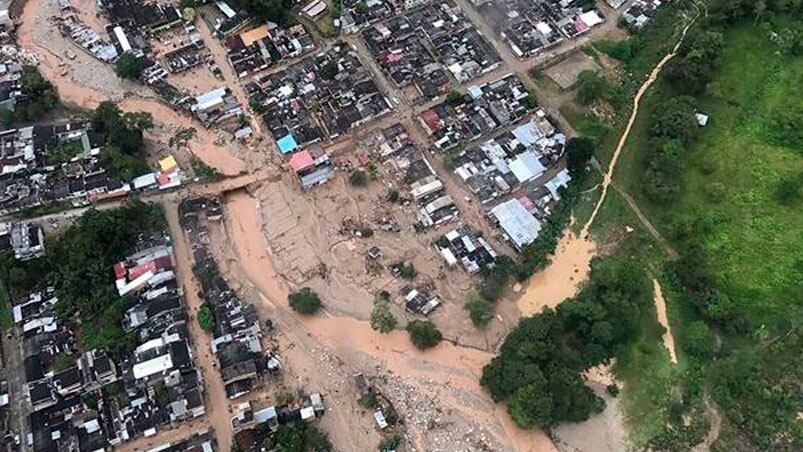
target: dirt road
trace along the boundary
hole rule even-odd
[[[626,126],[617,144],[607,170],[603,176],[602,188],[602,192],[591,215],[582,229],[581,236],[587,236],[589,228],[593,223],[607,195],[608,188],[612,181],[612,177],[614,172],[622,150],[627,141],[633,125],[637,117],[641,100],[643,96],[657,79],[666,63],[672,59],[677,53],[688,31],[695,22],[699,14],[699,10],[696,15],[689,21],[683,29],[677,42],[669,54],[664,56],[653,69],[647,79],[639,88],[633,100],[633,107]]]
[[[204,401],[206,412],[205,420],[214,431],[221,450],[231,450],[232,431],[228,399],[226,395],[224,385],[217,369],[216,360],[211,351],[210,346],[211,336],[202,330],[195,318],[198,309],[202,306],[203,302],[197,295],[201,292],[201,288],[192,271],[193,265],[192,254],[178,217],[178,205],[174,203],[167,203],[164,210],[173,240],[174,252],[177,262],[176,269],[183,292],[189,315],[189,330],[194,345],[193,350],[197,366],[201,369],[204,381],[205,397]],[[179,430],[189,430],[183,425]]]

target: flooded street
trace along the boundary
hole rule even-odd
[[[395,376],[413,392],[419,394],[406,397],[422,397],[437,396],[439,406],[447,413],[452,413],[475,428],[487,429],[497,442],[506,449],[517,450],[548,451],[555,450],[550,440],[539,430],[523,431],[513,425],[506,412],[495,405],[479,385],[482,368],[494,355],[489,353],[444,342],[434,349],[424,352],[417,350],[410,341],[405,331],[399,330],[384,335],[373,330],[368,322],[348,317],[335,317],[324,314],[308,317],[299,316],[291,311],[287,303],[288,286],[274,268],[262,230],[261,214],[258,204],[251,195],[243,190],[226,196],[226,228],[232,245],[230,251],[236,254],[236,263],[248,279],[243,285],[252,285],[259,291],[261,300],[260,311],[267,317],[280,320],[287,332],[288,337],[296,346],[287,352],[288,368],[301,369],[310,368],[309,355],[327,350],[342,362],[342,370],[347,375],[359,372]],[[354,403],[349,394],[335,394],[330,392],[327,396],[333,399],[333,413],[335,418]],[[431,449],[434,444],[425,431],[413,429],[413,436],[422,449]],[[321,375],[304,374],[306,386],[314,387],[326,384]],[[344,415],[342,427],[348,429],[348,421]],[[227,277],[237,277],[232,272]]]
[[[566,299],[575,296],[580,284],[586,280],[590,271],[590,264],[596,249],[595,244],[587,237],[579,237],[568,229],[557,245],[556,252],[547,268],[535,274],[530,278],[525,291],[518,301],[519,308],[523,316],[528,316],[539,313],[546,307],[554,308]]]

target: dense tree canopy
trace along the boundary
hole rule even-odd
[[[134,112],[123,113],[116,104],[105,100],[96,109],[92,117],[93,130],[102,136],[105,146],[101,149],[100,158],[106,165],[116,169],[123,178],[130,179],[147,171],[148,167],[145,158],[144,139],[143,134],[144,130],[154,127],[150,113]]]
[[[566,147],[566,154],[567,168],[570,174],[573,179],[582,177],[589,162],[593,156],[595,149],[595,144],[593,139],[585,137],[575,137],[568,140]]]
[[[309,288],[305,287],[298,291],[290,294],[288,298],[290,306],[294,311],[304,315],[312,315],[322,308],[322,303],[318,295]]]
[[[695,112],[694,99],[689,97],[682,96],[666,98],[661,104],[656,106],[649,119],[649,127],[648,132],[651,137],[657,139],[674,139],[678,140],[685,146],[689,145],[699,134],[699,127],[696,121]]]
[[[432,322],[415,320],[408,323],[406,328],[413,343],[418,349],[427,349],[438,345],[442,339],[442,334]]]
[[[555,310],[548,309],[537,315],[523,319],[505,340],[498,355],[484,368],[481,383],[496,401],[508,400],[511,417],[522,428],[534,426],[549,427],[564,421],[574,422],[584,420],[593,412],[602,409],[602,403],[583,382],[579,372],[610,359],[619,345],[632,340],[638,330],[639,320],[651,301],[649,284],[643,269],[636,263],[624,257],[593,261],[590,280],[575,298],[567,300]]]
[[[287,25],[292,19],[291,11],[294,3],[293,0],[233,0],[232,4],[237,10],[241,9],[245,10],[252,15],[260,19],[270,21],[282,25]]]
[[[23,66],[21,80],[20,79],[22,96],[18,100],[13,113],[4,119],[7,123],[11,121],[36,121],[59,104],[59,99],[55,87],[49,82],[43,78],[36,67],[32,66]]]
[[[678,140],[668,140],[652,149],[648,154],[648,160],[647,167],[644,173],[644,191],[654,201],[660,203],[669,203],[677,198],[681,190],[682,174],[685,158],[681,144]]]
[[[681,93],[698,95],[703,93],[712,76],[714,71],[719,65],[723,42],[723,36],[720,32],[712,31],[698,31],[686,39],[679,50],[679,54],[670,62],[666,69],[665,76],[675,90]]]
[[[332,450],[332,446],[326,435],[322,432],[318,430],[315,426],[302,421],[298,421],[288,424],[284,424],[279,426],[275,434],[270,436],[266,442],[267,450],[274,450],[278,452],[327,452]]]
[[[118,76],[122,78],[132,79],[135,80],[139,78],[143,71],[141,60],[137,57],[130,53],[126,52],[119,57],[115,64],[115,71]]]
[[[163,213],[158,206],[132,200],[121,208],[101,211],[90,210],[66,230],[51,247],[46,258],[49,267],[50,281],[55,284],[60,299],[56,307],[60,315],[66,318],[77,316],[81,319],[81,336],[86,346],[103,348],[115,354],[121,354],[133,345],[132,338],[123,332],[121,327],[122,315],[132,302],[129,298],[120,298],[115,287],[112,267],[129,252],[141,233],[164,229]]]

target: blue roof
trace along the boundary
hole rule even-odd
[[[297,148],[298,146],[296,141],[292,134],[289,134],[284,137],[278,140],[277,144],[281,153],[286,154],[291,152]]]

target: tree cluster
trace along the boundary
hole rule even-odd
[[[133,80],[137,80],[141,75],[143,69],[141,59],[132,54],[133,53],[126,52],[119,57],[115,63],[115,72],[119,77]]]
[[[707,19],[709,23],[714,25],[723,24],[732,24],[745,19],[759,20],[772,14],[787,14],[798,17],[803,11],[803,2],[800,0],[712,0],[707,7],[708,14]]]
[[[322,308],[322,303],[318,295],[309,288],[305,287],[298,291],[292,293],[288,296],[290,308],[302,315],[312,315]]]
[[[197,320],[201,329],[207,332],[214,332],[216,325],[216,321],[214,313],[208,305],[204,304],[198,311],[197,316]]]
[[[621,104],[622,100],[622,92],[621,88],[596,72],[589,70],[585,70],[579,74],[577,83],[578,87],[577,98],[582,103],[588,105],[598,101],[603,101],[608,103],[615,108]]]
[[[233,0],[232,5],[238,10],[245,10],[251,15],[261,20],[265,20],[276,23],[280,25],[288,25],[293,21],[292,8],[294,4],[293,0]]]
[[[117,170],[123,178],[130,179],[141,173],[146,172],[148,168],[145,158],[143,131],[153,127],[152,117],[149,113],[135,112],[129,112],[123,113],[116,104],[104,100],[95,110],[92,117],[93,131],[99,134],[105,144],[101,150],[100,159],[107,165]]]
[[[524,429],[535,425],[547,428],[564,421],[576,422],[587,419],[591,413],[602,409],[604,403],[582,382],[581,371],[604,362],[613,357],[618,347],[632,340],[637,333],[640,319],[651,303],[651,291],[644,269],[627,257],[593,261],[589,282],[574,298],[566,301],[555,310],[550,309],[532,317],[523,319],[505,340],[498,355],[484,368],[481,383],[495,401],[509,401],[508,410],[514,421]]]
[[[647,153],[647,157],[643,175],[644,191],[652,201],[662,204],[668,204],[677,198],[682,189],[682,172],[686,158],[684,149],[690,146],[699,134],[699,127],[696,121],[695,114],[694,99],[686,96],[665,98],[655,108],[649,117],[648,142],[650,149]]]
[[[677,56],[669,63],[665,71],[665,78],[677,93],[699,95],[703,93],[720,63],[720,56],[724,43],[722,32],[706,30],[695,32],[683,42]]]
[[[429,321],[414,320],[408,323],[406,329],[408,331],[411,341],[418,349],[423,350],[434,347],[440,343],[443,338],[441,333],[433,323]]]
[[[382,333],[388,333],[394,330],[397,324],[397,320],[394,316],[390,309],[390,301],[381,296],[376,298],[370,319],[371,328]]]
[[[302,421],[297,421],[292,423],[280,425],[275,433],[268,436],[263,445],[264,450],[270,450],[280,452],[328,452],[332,450],[332,445],[326,434],[313,425]]]
[[[13,122],[23,122],[39,120],[42,116],[50,111],[59,104],[59,100],[57,92],[54,86],[42,77],[37,68],[33,66],[23,66],[20,82],[22,96],[18,99],[13,112],[9,112],[3,119],[3,123],[7,125]]]
[[[121,329],[122,316],[133,300],[119,296],[114,284],[113,265],[125,257],[140,234],[162,230],[164,226],[163,214],[158,206],[137,201],[132,201],[117,209],[100,211],[90,210],[82,216],[72,225],[50,246],[47,256],[37,260],[38,269],[33,275],[40,287],[49,284],[55,285],[60,298],[56,308],[60,316],[66,319],[77,317],[80,321],[82,342],[88,348],[98,347],[107,351],[114,356],[122,356],[134,346],[133,338]],[[27,288],[34,289],[36,285],[32,284]]]

